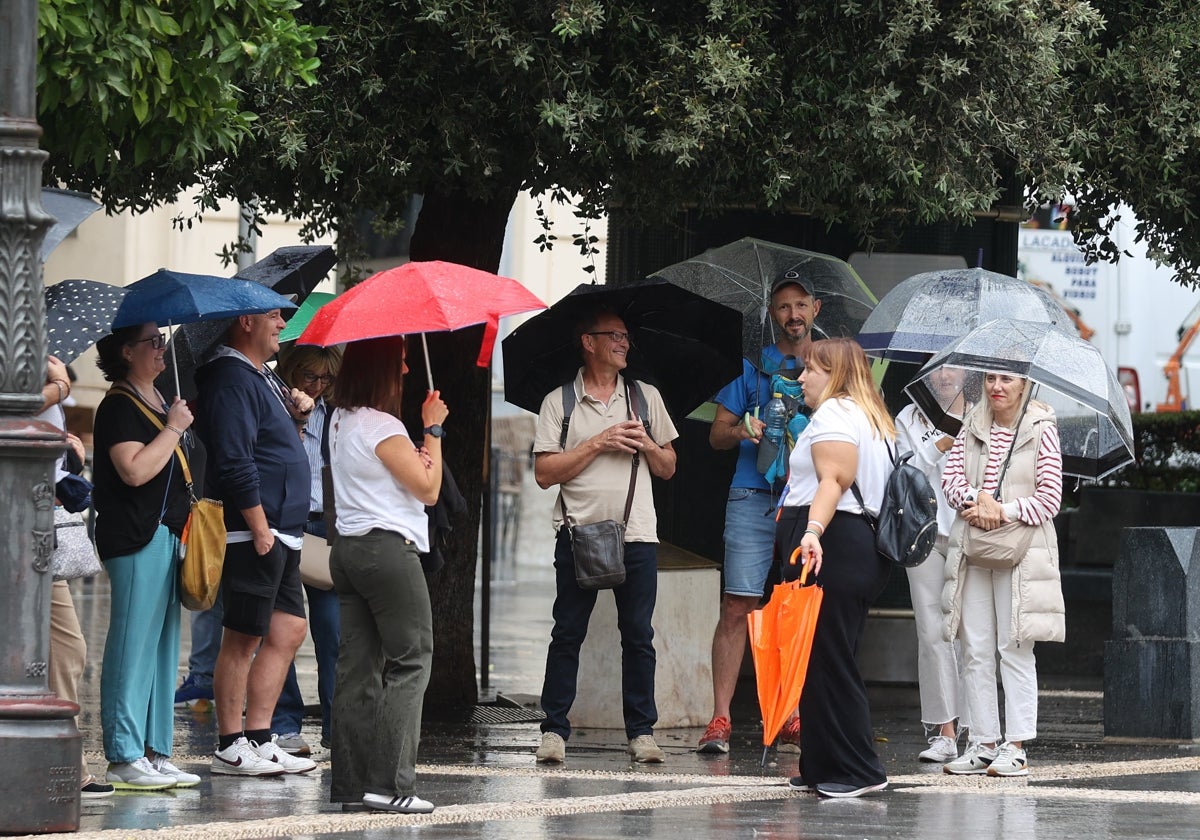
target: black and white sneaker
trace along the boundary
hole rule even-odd
[[[820,796],[830,798],[856,798],[872,792],[881,791],[887,788],[889,782],[885,781],[877,784],[859,787],[850,784],[832,783],[819,783],[816,787],[816,791]]]
[[[421,814],[433,812],[435,805],[414,795],[402,796],[389,796],[380,794],[368,793],[363,796],[362,803],[370,809],[409,814]]]

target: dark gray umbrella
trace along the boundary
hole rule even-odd
[[[786,272],[793,269],[821,302],[821,310],[813,325],[816,334],[828,336],[854,336],[875,305],[875,298],[850,265],[835,257],[753,238],[744,238],[655,272],[651,277],[662,279],[741,312],[743,356],[759,366],[763,347],[776,343],[776,323],[768,312],[772,285]]]
[[[1033,396],[1054,408],[1059,431],[1064,474],[1097,479],[1133,461],[1134,450],[1131,417],[1122,387],[1094,345],[1059,329],[1056,325],[999,318],[975,329],[951,343],[929,361],[905,390],[936,427],[953,436],[961,429],[963,412],[983,397],[983,375],[988,372],[1005,372],[1029,379],[1038,386]]]
[[[237,278],[250,280],[286,296],[293,297],[297,304],[301,303],[326,276],[336,262],[336,255],[332,246],[285,246],[277,249],[262,259],[238,273]],[[194,373],[225,335],[232,323],[232,318],[188,324],[175,332],[171,344],[179,369],[179,390],[185,399],[192,399],[196,393]],[[168,399],[175,394],[175,381],[164,372],[155,383]]]
[[[43,263],[56,247],[87,218],[102,206],[85,193],[53,188],[43,188],[41,195],[42,205],[48,213],[54,217],[55,222],[47,232],[43,241],[40,253]]]

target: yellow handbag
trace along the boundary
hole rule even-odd
[[[217,500],[196,497],[189,465],[181,445],[176,445],[175,452],[179,459],[191,502],[191,509],[181,535],[181,559],[179,571],[179,594],[182,605],[192,611],[207,610],[214,605],[221,581],[227,534],[223,513],[223,503]],[[164,425],[141,401],[127,391],[120,390],[131,399],[156,427],[163,429]]]

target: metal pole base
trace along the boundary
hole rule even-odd
[[[77,831],[80,818],[81,737],[74,720],[79,708],[76,704],[48,695],[23,699],[0,699],[0,754],[7,759],[0,763],[0,789],[11,793],[0,798],[0,832],[8,834],[27,834]],[[25,795],[10,795],[19,791]]]

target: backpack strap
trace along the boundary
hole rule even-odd
[[[560,436],[560,449],[565,450],[565,445],[567,437],[571,415],[575,407],[576,399],[573,382],[562,385],[561,390],[561,396],[563,411]]]
[[[852,483],[850,489],[862,510],[862,515],[868,522],[874,531],[879,517],[870,513],[866,507],[856,479]],[[891,444],[885,438],[884,442],[894,469],[898,465],[897,452],[893,450]]]

